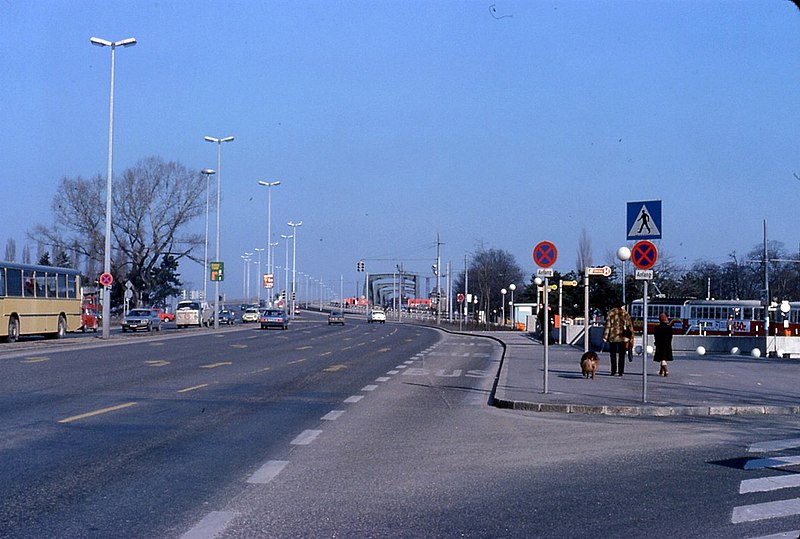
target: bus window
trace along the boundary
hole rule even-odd
[[[23,297],[35,297],[35,291],[34,272],[31,270],[23,270],[23,289],[22,293]]]
[[[47,297],[53,298],[57,298],[57,289],[56,274],[52,273],[47,273]]]
[[[5,277],[5,270],[4,268],[0,268],[0,297],[2,297],[6,295]]]
[[[58,280],[58,298],[67,298],[67,274],[58,274],[57,278]]]
[[[76,288],[77,276],[67,276],[67,298],[73,299],[77,297],[76,292]]]
[[[36,290],[36,296],[42,298],[46,297],[46,282],[47,276],[43,273],[37,273],[35,278]]]
[[[22,296],[22,271],[19,269],[7,269],[7,275],[6,273],[7,281],[7,287],[6,291],[8,296],[15,296],[17,297]]]

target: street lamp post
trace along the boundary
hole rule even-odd
[[[297,227],[302,226],[302,221],[296,222],[291,221],[286,224],[293,228],[293,245],[292,268],[292,292],[291,317],[294,317],[295,313],[296,289],[296,247]]]
[[[104,255],[104,273],[109,274],[111,270],[111,252],[111,226],[112,186],[113,162],[113,132],[115,73],[115,50],[117,46],[129,47],[134,46],[137,42],[135,38],[129,38],[114,42],[91,36],[90,43],[102,47],[107,46],[111,48],[111,65],[109,115],[108,160],[106,190],[106,213]],[[107,340],[110,336],[110,286],[103,286],[102,313],[102,338]]]
[[[511,325],[512,329],[516,329],[516,320],[514,304],[514,292],[517,286],[513,283],[508,287],[511,292],[511,299],[510,303],[511,315]]]
[[[285,258],[284,271],[285,275],[284,280],[284,309],[288,305],[289,299],[289,291],[288,268],[288,250],[289,239],[291,239],[295,236],[291,235],[283,235],[282,233],[281,238],[286,239],[285,246]]]
[[[218,144],[217,183],[216,233],[216,261],[220,263],[220,212],[221,190],[221,143],[235,140],[233,136],[221,138],[216,138],[205,135],[204,140]],[[215,280],[214,323],[214,330],[219,329],[219,316],[216,315],[219,311],[219,280]]]
[[[273,245],[271,233],[271,193],[272,187],[280,185],[280,181],[269,182],[267,181],[258,181],[258,185],[264,186],[268,188],[268,240],[267,245],[268,249],[267,258],[267,273],[272,274],[273,272],[273,260],[270,246]],[[272,307],[271,299],[268,306]]]
[[[261,294],[260,291],[262,286],[263,278],[261,272],[261,253],[266,249],[262,248],[253,248],[258,253],[257,268],[258,273],[257,286],[257,302],[260,309],[261,305],[260,302],[261,298]]]
[[[501,289],[502,303],[502,310],[501,308],[502,316],[502,326],[506,327],[505,310],[505,297],[508,291],[504,288]]]
[[[210,193],[210,176],[216,173],[216,171],[212,169],[204,169],[200,172],[206,176],[207,189],[206,206],[205,231],[204,254],[203,277],[203,300],[207,301],[208,261],[208,233],[209,215]]]

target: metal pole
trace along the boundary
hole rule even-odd
[[[544,356],[544,378],[543,382],[544,392],[546,395],[548,392],[548,380],[549,358],[549,325],[548,300],[549,282],[547,277],[544,278],[544,317],[543,315],[544,322],[543,326]]]
[[[642,397],[643,403],[647,403],[647,351],[648,329],[648,286],[649,282],[648,280],[644,280],[643,317],[643,341],[642,345],[643,369],[643,378]],[[624,355],[622,360],[624,361]]]
[[[588,266],[584,272],[584,353],[589,351],[589,327],[590,329],[589,320],[589,281]]]
[[[108,161],[106,191],[106,213],[104,255],[104,273],[110,273],[110,256],[112,196],[113,152],[113,127],[114,103],[115,45],[111,44],[111,69],[110,90],[108,152]],[[107,339],[110,337],[110,286],[103,286],[103,298],[102,315],[103,319],[102,332],[102,338]]]
[[[559,311],[559,344],[563,344],[563,280],[559,278],[559,305],[558,307]]]

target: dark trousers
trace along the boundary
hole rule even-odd
[[[624,374],[625,361],[627,350],[627,343],[623,342],[610,342],[609,344],[611,368],[611,374],[612,376],[617,374],[622,375]]]

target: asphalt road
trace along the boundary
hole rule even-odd
[[[741,508],[791,499],[795,489],[740,493],[743,480],[792,475],[793,467],[759,468],[748,464],[765,454],[748,451],[756,444],[800,438],[795,417],[673,418],[622,418],[532,413],[494,409],[486,405],[500,360],[501,346],[485,338],[444,334],[432,329],[351,319],[344,327],[328,326],[320,316],[308,315],[285,330],[260,331],[254,326],[127,335],[108,345],[91,337],[0,350],[0,537],[757,537],[800,528],[798,516],[771,516]],[[800,442],[771,445],[770,456],[791,456]]]

